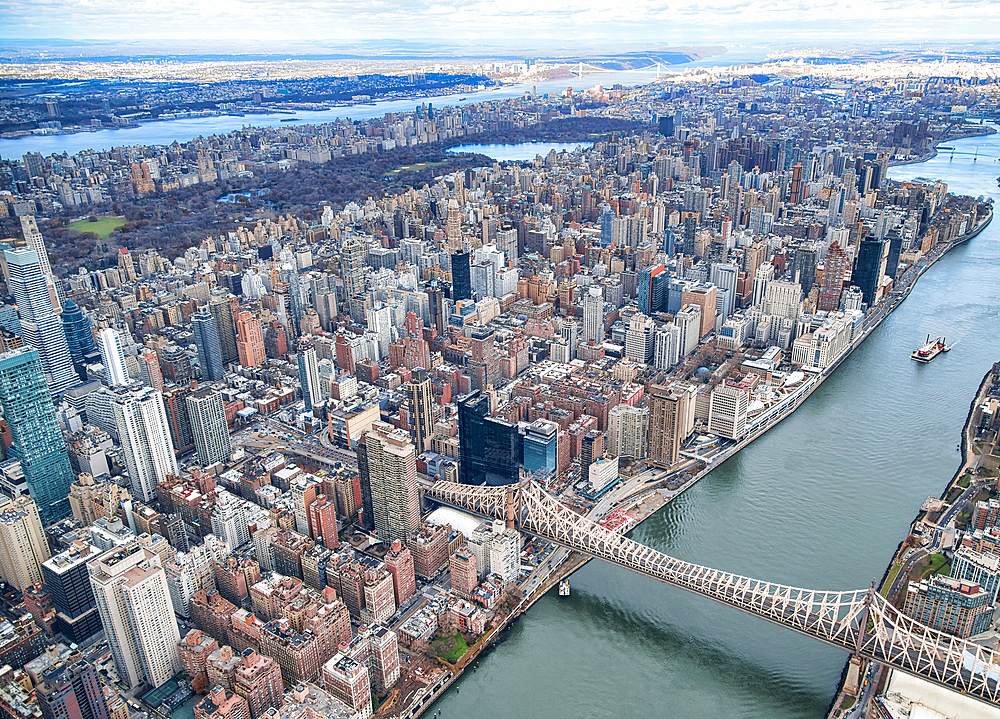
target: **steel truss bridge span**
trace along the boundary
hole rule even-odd
[[[880,663],[1000,707],[1000,653],[983,646],[927,627],[902,613],[872,588],[849,591],[823,591],[793,587],[690,563],[647,547],[570,509],[533,481],[524,479],[521,483],[497,487],[469,485],[440,481],[422,489],[425,497],[490,518],[503,520],[521,531],[695,593],[876,662]]]

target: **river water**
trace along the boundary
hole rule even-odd
[[[635,539],[689,561],[779,582],[818,589],[861,589],[880,576],[924,498],[939,495],[957,468],[961,426],[982,376],[1000,356],[1000,222],[994,222],[978,238],[946,255],[920,279],[908,298],[789,419],[721,466],[634,531]],[[569,599],[551,592],[522,617],[503,642],[434,706],[446,717],[539,717],[561,719],[626,717],[816,719],[823,716],[836,691],[846,657],[843,652],[710,601],[595,560],[573,575]],[[946,154],[922,164],[893,168],[892,178],[943,178],[955,192],[996,197],[1000,135],[948,143],[959,151],[980,151],[981,158]],[[957,346],[926,366],[908,359],[927,334],[943,334]]]
[[[581,78],[573,77],[528,84],[516,84],[488,90],[412,99],[378,101],[373,103],[332,108],[328,110],[300,111],[293,114],[251,114],[243,116],[216,116],[157,121],[142,123],[135,127],[103,130],[62,135],[35,135],[14,139],[0,139],[0,157],[10,159],[19,157],[28,152],[39,152],[46,156],[65,152],[72,154],[86,149],[105,150],[115,146],[140,145],[166,145],[177,141],[184,142],[199,136],[227,133],[245,126],[266,127],[293,127],[300,124],[330,122],[340,118],[362,120],[381,117],[388,113],[412,111],[423,102],[437,107],[463,105],[493,100],[513,98],[533,91],[541,95],[561,92],[571,87],[578,91],[600,84],[607,88],[615,84],[634,86],[652,82],[656,77],[655,70],[629,71],[588,74]]]
[[[46,156],[65,152],[71,154],[87,149],[106,150],[116,146],[139,145],[167,145],[176,141],[185,142],[199,136],[227,133],[245,126],[267,127],[294,126],[298,124],[330,122],[339,118],[361,120],[381,117],[388,113],[410,111],[423,102],[437,107],[462,105],[492,100],[514,98],[533,91],[541,95],[564,92],[568,87],[578,91],[600,84],[607,88],[617,84],[628,86],[642,85],[653,81],[657,75],[655,69],[585,74],[584,76],[512,85],[476,92],[459,93],[416,99],[388,100],[315,111],[301,111],[294,114],[253,114],[242,116],[201,117],[148,122],[131,128],[109,129],[63,135],[35,135],[14,139],[0,139],[0,158],[18,158],[28,152],[39,152]],[[763,61],[766,50],[758,48],[736,47],[723,54],[690,63],[662,67],[662,74],[678,72],[687,68],[726,66]],[[294,118],[295,122],[282,122]]]

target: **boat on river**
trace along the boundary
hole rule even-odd
[[[932,360],[941,353],[949,351],[951,347],[947,345],[944,337],[938,337],[932,341],[929,334],[925,344],[911,353],[911,358],[917,361],[926,363]]]
[[[559,582],[558,589],[558,596],[570,596],[570,585],[568,580],[563,580]]]

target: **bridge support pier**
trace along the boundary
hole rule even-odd
[[[864,668],[864,659],[857,654],[853,654],[850,659],[847,669],[847,676],[844,685],[844,689],[845,693],[857,697],[860,690],[860,683]]]

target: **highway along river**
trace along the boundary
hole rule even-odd
[[[924,498],[939,495],[959,464],[960,430],[981,377],[1000,355],[1000,223],[998,219],[973,241],[952,251],[925,274],[905,301],[793,415],[648,520],[633,533],[634,539],[686,560],[783,583],[818,589],[861,589],[880,576]],[[846,654],[776,626],[608,564],[593,560],[571,578],[572,596],[560,599],[553,590],[522,617],[502,643],[435,705],[445,717],[538,717],[549,719],[660,717],[704,719],[822,717],[837,689]],[[925,163],[893,168],[894,179],[943,178],[953,192],[996,197],[1000,135],[946,143],[957,148]],[[955,349],[925,366],[908,357],[929,335],[944,334]]]

